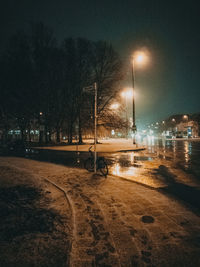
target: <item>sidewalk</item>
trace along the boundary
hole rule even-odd
[[[146,149],[144,148],[146,147],[135,144],[131,143],[133,142],[132,139],[117,139],[101,140],[102,139],[99,140],[100,144],[97,144],[96,147],[97,152],[105,152],[110,153],[124,151],[138,151]],[[75,145],[77,144],[72,145],[60,146],[38,147],[36,148],[45,149],[57,150],[66,151],[72,151],[87,152],[92,145],[92,151],[94,151],[94,144],[93,140],[88,140],[83,142],[86,144],[80,145]]]
[[[59,266],[81,267],[104,266],[157,266],[178,266],[200,266],[200,217],[183,202],[178,201],[168,195],[135,183],[111,176],[106,179],[100,176],[95,176],[82,169],[71,168],[54,164],[19,158],[6,158],[0,157],[0,175],[3,167],[7,181],[23,182],[22,175],[25,183],[32,180],[36,186],[46,181],[46,190],[51,197],[51,206],[63,215],[67,214],[70,219],[66,228],[66,236],[71,244],[71,250],[68,254],[70,265],[59,261]],[[22,237],[19,244],[15,238],[6,243],[2,243],[1,252],[15,253],[15,257],[20,261],[17,250],[24,256],[23,260],[26,264],[31,254],[32,258],[38,256],[34,266],[39,266],[41,257],[47,259],[53,255],[52,246],[55,251],[55,246],[48,240],[52,240],[51,232],[38,233],[39,238],[45,238],[45,250],[39,240],[33,243],[34,235],[27,232],[24,237],[32,238],[30,244],[25,250]],[[66,241],[62,243],[62,237],[53,235],[59,245],[56,255],[65,250]],[[6,259],[9,264],[16,259],[11,255]],[[55,220],[53,225],[60,225],[59,221]],[[61,197],[61,193],[65,193],[66,199]],[[14,250],[6,250],[10,245]],[[70,228],[70,235],[67,233]]]

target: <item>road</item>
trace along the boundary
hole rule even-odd
[[[147,162],[156,162],[160,163],[162,161],[163,164],[171,163],[173,165],[187,173],[192,174],[195,178],[200,180],[200,142],[179,140],[180,141],[157,140],[153,143],[147,144],[145,151],[110,154],[105,154],[106,158],[110,161],[112,172],[114,174],[118,174],[123,176],[134,175],[138,168],[146,168]]]
[[[200,196],[199,192],[200,188],[200,142],[194,141],[186,141],[182,140],[170,141],[156,140],[155,142],[148,144],[145,151],[110,154],[104,154],[110,164],[110,171],[113,175],[120,176],[151,187],[156,188],[164,193],[170,194],[184,201],[191,206],[200,210]]]

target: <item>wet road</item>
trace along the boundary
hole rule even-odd
[[[114,174],[114,175],[123,177],[156,189],[165,194],[169,195],[177,200],[180,200],[191,208],[200,215],[200,142],[194,141],[186,141],[182,140],[174,141],[167,141],[157,140],[146,145],[146,151],[110,154],[105,155],[110,163],[110,173]]]
[[[195,178],[200,180],[200,142],[196,141],[190,141],[178,140],[174,141],[166,140],[156,140],[150,143],[145,142],[141,144],[146,146],[146,151],[109,154],[108,153],[104,156],[110,161],[111,171],[114,174],[123,176],[124,175],[131,176],[138,172],[138,168],[147,168],[147,166],[151,161],[153,166],[153,164],[160,163],[166,165],[170,165],[183,171],[189,174],[192,174]]]

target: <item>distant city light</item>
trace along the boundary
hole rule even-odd
[[[183,119],[187,119],[186,120],[189,118],[187,117],[189,116],[185,115],[184,114]]]

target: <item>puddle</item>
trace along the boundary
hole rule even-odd
[[[142,222],[145,223],[154,223],[155,220],[154,219],[152,216],[142,216],[141,219]]]
[[[152,157],[142,156],[135,156],[135,158],[134,156],[135,160],[142,161],[151,161],[154,159]]]

